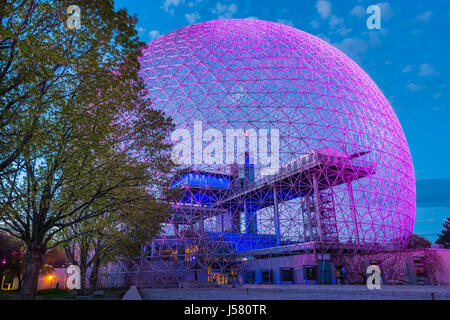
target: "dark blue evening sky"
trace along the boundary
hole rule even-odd
[[[128,8],[129,12],[137,15],[139,32],[143,41],[147,42],[161,35],[193,23],[224,18],[253,18],[284,23],[317,36],[335,46],[352,58],[364,69],[380,88],[393,107],[403,127],[412,153],[417,183],[417,210],[414,232],[434,241],[446,217],[450,216],[450,103],[450,67],[447,59],[450,54],[450,0],[444,0],[396,0],[380,2],[369,0],[225,0],[118,0],[115,5]],[[377,3],[381,9],[381,30],[369,30],[365,24],[369,16],[366,12],[367,6]]]

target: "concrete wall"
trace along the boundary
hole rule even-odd
[[[313,266],[318,264],[314,254],[306,254],[304,255],[284,256],[278,257],[264,258],[266,259],[251,260],[246,263],[244,269],[247,270],[253,270],[257,271],[259,270],[268,269],[272,270],[273,282],[275,284],[281,284],[281,268],[292,268],[293,270],[294,284],[305,284],[303,272],[303,266],[309,265]]]
[[[434,251],[439,257],[441,261],[442,265],[442,269],[437,272],[437,279],[440,285],[450,285],[450,249],[429,249],[430,251]]]

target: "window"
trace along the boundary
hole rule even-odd
[[[280,268],[281,282],[282,283],[288,283],[293,284],[294,282],[294,275],[293,268]]]
[[[249,284],[254,284],[255,282],[255,272],[253,271],[244,271],[244,283]]]
[[[258,272],[256,282],[259,283],[264,284],[268,284],[272,283],[272,270],[268,269],[264,269],[262,270],[258,270]]]
[[[304,270],[305,270],[305,280],[317,280],[316,266],[306,266]]]
[[[261,273],[262,284],[263,283],[271,283],[271,271],[269,270],[263,270]]]

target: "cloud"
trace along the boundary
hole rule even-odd
[[[210,10],[212,13],[217,15],[219,19],[229,19],[233,17],[233,16],[237,11],[237,5],[233,3],[228,5],[226,4],[222,4],[221,2],[217,2],[215,6],[215,7]]]
[[[352,13],[350,14],[359,18],[363,18],[364,17],[366,13],[366,9],[362,6],[361,5],[353,8],[350,13]]]
[[[416,181],[417,197],[417,207],[441,207],[450,208],[450,178],[443,178],[439,179],[420,179]]]
[[[328,1],[324,0],[320,0],[316,2],[316,7],[317,11],[323,20],[329,17],[331,13],[331,3]]]
[[[430,19],[432,15],[432,11],[427,11],[422,14],[421,14],[416,17],[417,19],[418,20],[422,22],[428,22]]]
[[[294,27],[294,24],[292,20],[282,19],[278,19],[277,22],[279,23],[293,27]]]
[[[147,32],[147,29],[140,27],[139,28],[138,26],[137,31],[139,35],[140,36],[141,36]]]
[[[410,83],[406,86],[406,90],[414,92],[420,91],[426,88],[424,86],[412,83]]]
[[[345,38],[342,42],[338,43],[334,43],[333,45],[353,59],[358,58],[360,54],[366,52],[368,48],[368,43],[364,40],[357,38]]]
[[[332,14],[331,3],[327,1],[323,0],[316,1],[316,9],[320,16],[324,20],[328,20],[329,28],[335,30],[339,35],[344,36],[353,30],[351,28],[347,28],[344,22],[344,19]],[[315,28],[315,29],[319,27],[319,23],[316,19],[310,23],[311,27]]]
[[[384,3],[380,3],[376,4],[380,7],[381,13],[381,18],[385,20],[389,20],[394,14],[394,12],[390,6],[391,5],[387,2],[382,2]]]
[[[403,73],[407,73],[413,70],[413,66],[412,65],[409,65],[405,66],[402,70]]]
[[[200,20],[200,16],[198,12],[192,12],[194,13],[189,13],[185,14],[185,17],[186,21],[190,24],[194,24],[199,18]]]
[[[315,29],[319,28],[320,24],[317,20],[314,20],[310,22],[310,26]]]
[[[316,34],[316,38],[317,37],[325,41],[326,42],[330,43],[331,41],[326,35],[320,34]]]
[[[435,76],[439,75],[439,71],[438,73],[430,64],[426,63],[420,66],[419,76],[424,77],[431,76]]]
[[[188,4],[189,7],[191,8],[195,7],[199,4],[203,2],[203,0],[196,0],[194,1],[190,1]]]
[[[150,39],[153,40],[161,36],[160,32],[157,30],[153,30],[151,31],[150,31],[148,35],[149,35]]]
[[[167,12],[173,16],[174,14],[174,8],[171,7],[177,7],[179,4],[184,2],[184,0],[165,0],[161,8],[163,10],[166,12]]]
[[[444,105],[440,105],[442,106],[434,107],[430,110],[434,111],[438,111],[443,110],[448,108]]]

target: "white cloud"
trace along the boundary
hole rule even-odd
[[[394,12],[390,6],[391,5],[387,2],[382,2],[384,3],[380,3],[376,4],[380,7],[381,13],[381,18],[387,20],[389,20],[394,14]]]
[[[330,18],[329,22],[330,28],[334,28],[333,29],[337,26],[342,25],[344,23],[344,19],[342,18],[340,18],[334,15],[333,14]]]
[[[138,27],[137,30],[139,35],[141,35],[146,32],[146,29],[141,27]]]
[[[194,24],[199,18],[200,20],[200,16],[198,12],[192,12],[194,13],[185,14],[186,21],[190,24]]]
[[[320,24],[317,20],[314,20],[310,22],[310,26],[315,29],[319,28]]]
[[[362,6],[360,6],[362,5],[354,7],[351,11],[351,15],[355,16],[359,18],[363,18],[364,17],[366,13],[366,9]]]
[[[188,4],[189,7],[191,8],[195,7],[199,4],[203,2],[203,0],[196,0],[194,1],[190,1]]]
[[[344,19],[342,18],[340,18],[335,15],[331,15],[329,21],[329,25],[331,29],[336,29],[337,33],[343,36],[349,33],[353,29],[345,27]]]
[[[282,19],[278,19],[277,22],[279,23],[293,27],[294,27],[294,24],[292,20]]]
[[[346,54],[350,57],[354,59],[359,57],[359,54],[366,52],[368,48],[368,46],[367,42],[361,39],[357,38],[345,38],[342,42],[338,43],[336,43],[333,45]]]
[[[221,2],[217,2],[214,8],[210,9],[212,13],[217,15],[219,19],[228,19],[233,17],[233,16],[237,11],[237,5],[233,3],[228,5],[226,4],[222,4]]]
[[[426,88],[424,86],[412,83],[409,83],[406,87],[406,89],[413,92],[420,91]]]
[[[160,32],[157,30],[153,30],[151,31],[150,31],[148,35],[149,35],[150,39],[153,40],[161,36]]]
[[[432,108],[431,110],[434,111],[438,111],[442,110],[447,109],[447,106],[445,105],[440,105],[440,106]]]
[[[167,12],[173,16],[174,14],[174,8],[171,7],[176,7],[181,3],[185,1],[183,0],[165,0],[161,8],[166,12]]]
[[[331,41],[326,35],[320,34],[318,34],[315,36],[325,41],[326,42],[330,43]]]
[[[420,66],[419,76],[423,77],[430,76],[435,76],[439,75],[439,71],[438,73],[430,64],[426,63]]]
[[[413,67],[412,65],[409,65],[405,66],[402,70],[402,72],[406,73],[412,71]]]
[[[332,14],[331,5],[330,1],[320,0],[316,2],[316,8],[318,13],[323,20],[328,20],[328,22],[330,29],[334,29],[339,35],[343,36],[347,34],[353,30],[346,27],[344,21],[344,19]],[[319,23],[316,19],[309,24],[314,28],[319,28]]]
[[[432,15],[432,11],[427,11],[422,14],[421,14],[416,17],[417,19],[418,20],[424,22],[428,22],[430,19]]]
[[[253,19],[258,20],[259,18],[255,16],[250,16],[244,19]]]
[[[328,18],[331,13],[331,3],[328,1],[324,0],[320,0],[316,2],[316,7],[317,11],[321,17],[323,19],[324,19]]]

